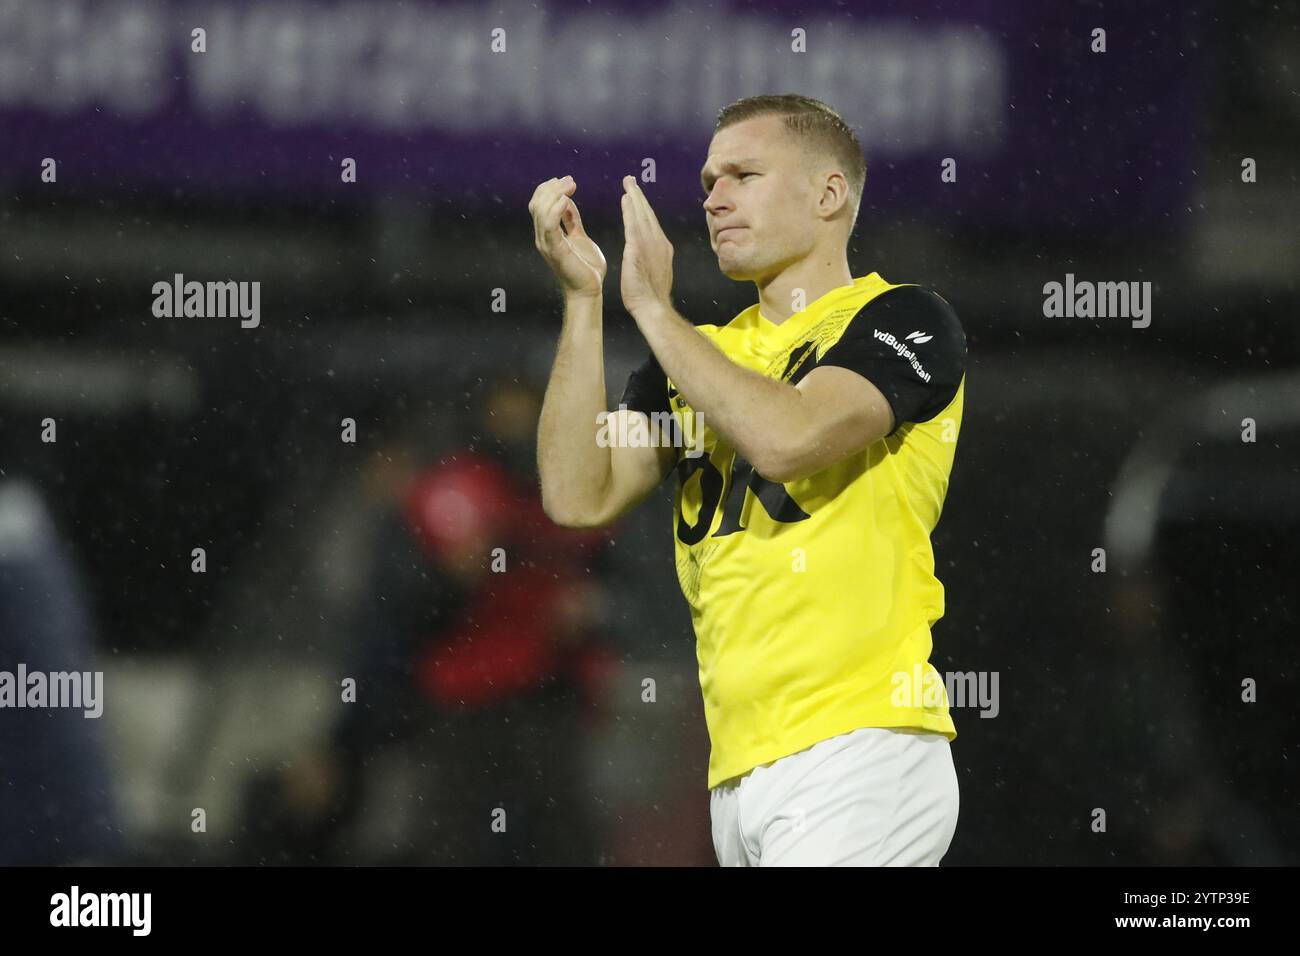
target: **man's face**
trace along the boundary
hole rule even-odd
[[[720,270],[734,280],[759,281],[807,255],[815,243],[819,194],[806,167],[801,149],[785,129],[781,116],[767,115],[739,122],[714,134],[700,178],[707,195],[704,205],[711,246],[717,256]]]

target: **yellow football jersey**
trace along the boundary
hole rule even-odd
[[[944,590],[935,573],[930,537],[944,503],[962,418],[967,339],[949,303],[916,285],[894,285],[873,273],[827,293],[780,324],[770,322],[752,305],[727,324],[698,327],[732,362],[794,385],[816,367],[833,364],[862,374],[885,395],[895,414],[895,427],[887,437],[807,478],[780,484],[763,478],[703,421],[703,455],[677,454],[674,523],[677,573],[696,633],[700,683],[711,744],[708,787],[826,739],[861,727],[912,727],[957,737],[940,676],[931,663],[931,628],[944,612]],[[648,414],[669,411],[685,436],[696,436],[695,412],[651,354],[629,379],[620,403]]]

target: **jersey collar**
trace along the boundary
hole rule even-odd
[[[853,279],[852,284],[837,287],[825,293],[780,324],[773,323],[762,315],[759,304],[753,306],[755,319],[754,324],[766,337],[774,337],[784,339],[792,339],[801,333],[817,318],[841,299],[857,293],[873,283],[885,283],[878,273],[872,272],[865,276]]]

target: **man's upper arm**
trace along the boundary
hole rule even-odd
[[[936,294],[912,285],[890,290],[868,303],[850,321],[846,330],[796,386],[814,406],[809,429],[800,447],[788,455],[782,476],[786,481],[813,473],[899,430],[905,423],[929,421],[953,400],[965,370],[966,345],[964,332],[951,306]]]
[[[619,515],[640,501],[662,482],[677,459],[678,449],[668,444],[636,447],[616,444],[611,449],[611,494],[615,500],[611,503]],[[618,405],[627,407],[610,412],[608,423],[613,434],[626,435],[632,417],[636,415],[671,414],[666,375],[651,351],[645,359],[630,375]],[[654,430],[646,423],[646,434],[654,436]]]
[[[847,369],[865,378],[888,403],[893,418],[885,435],[891,435],[908,422],[929,422],[953,401],[965,371],[967,351],[965,333],[952,307],[936,293],[914,286],[900,286],[873,299],[854,316],[839,340],[828,348],[804,382],[828,365]]]
[[[633,446],[624,445],[611,447],[611,478],[607,505],[610,511],[605,520],[612,520],[637,505],[659,486],[676,460],[676,449],[671,446]],[[643,413],[630,410],[623,412],[612,412],[610,416],[611,421],[618,416],[635,416]]]

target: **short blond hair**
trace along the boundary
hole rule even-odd
[[[853,214],[850,226],[850,232],[856,222],[865,184],[867,162],[856,134],[836,111],[821,101],[796,93],[759,95],[743,98],[723,108],[719,113],[713,133],[746,120],[767,115],[783,116],[785,127],[808,155],[832,159],[844,175],[849,187]]]

